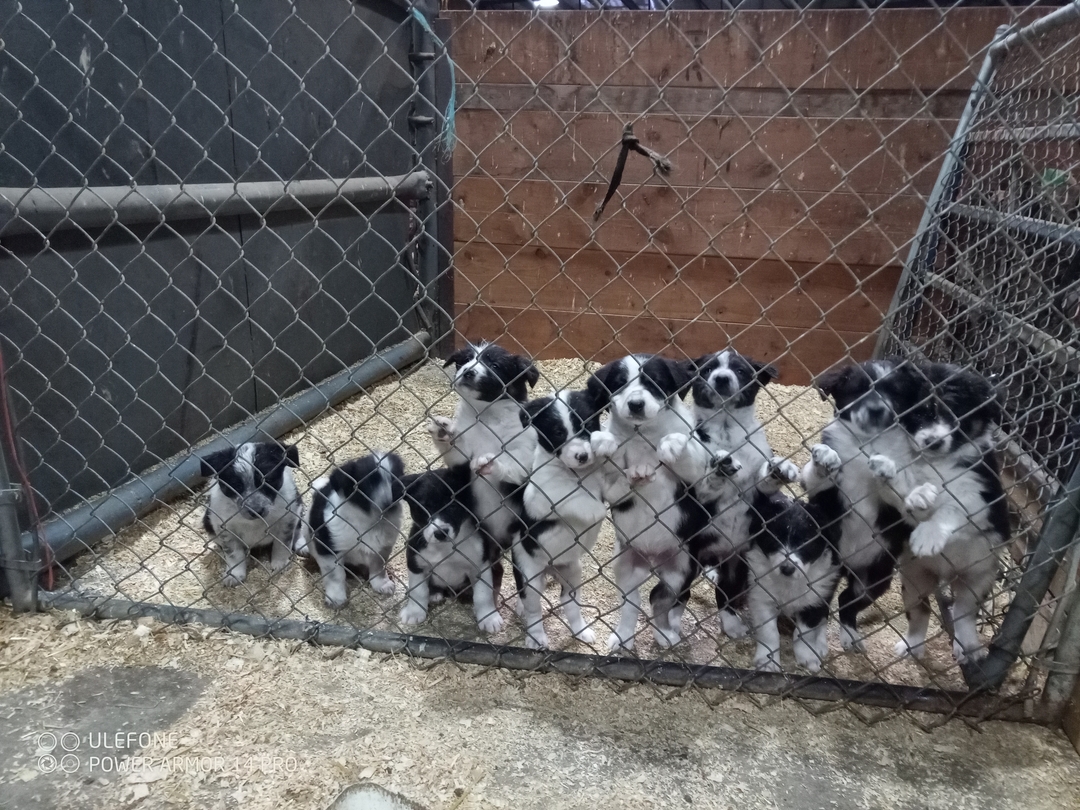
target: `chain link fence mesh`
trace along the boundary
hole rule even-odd
[[[467,341],[487,340],[537,362],[530,399],[585,386],[601,365],[638,351],[684,361],[729,347],[779,370],[755,403],[773,454],[802,467],[834,412],[810,383],[831,367],[886,354],[955,362],[989,378],[1007,396],[1000,436],[1011,529],[994,586],[981,600],[978,628],[986,641],[998,635],[1072,460],[1078,287],[1077,23],[1074,15],[1001,51],[992,71],[975,80],[998,25],[1028,24],[1045,10],[758,12],[450,12],[395,3],[222,3],[198,10],[167,4],[3,8],[3,104],[2,341],[10,414],[22,441],[7,462],[36,495],[22,501],[23,540],[39,535],[56,565],[44,602],[104,615],[146,615],[471,663],[789,696],[815,711],[842,705],[870,723],[910,708],[968,717],[1047,718],[1040,698],[1064,616],[1067,575],[1055,581],[992,695],[974,689],[980,675],[957,665],[945,621],[934,620],[922,661],[896,654],[908,624],[896,582],[860,617],[866,651],[841,649],[833,608],[820,672],[796,667],[789,626],[781,622],[780,673],[761,671],[753,640],[722,626],[711,580],[701,575],[661,630],[682,627],[675,646],[643,617],[632,649],[607,650],[623,606],[616,581],[621,554],[610,515],[570,546],[580,557],[582,624],[553,580],[542,593],[546,650],[524,626],[509,553],[486,614],[483,576],[473,576],[472,605],[451,597],[406,622],[421,545],[405,551],[415,520],[452,535],[460,526],[425,520],[417,474],[446,468],[439,440],[460,402],[443,361]],[[215,453],[239,448],[240,469],[293,477],[292,506],[263,514],[265,543],[238,558],[221,500],[208,513],[201,473],[230,470]],[[341,594],[338,569],[314,562],[320,521],[373,521]],[[379,470],[335,467],[376,452],[400,456],[383,500],[369,489]],[[266,463],[243,443],[276,438],[296,454]],[[449,557],[471,555],[481,536],[465,531]],[[533,434],[519,422],[497,435],[510,444]],[[374,501],[336,495],[359,481]],[[949,147],[970,98],[975,111]],[[501,493],[520,511],[521,485]],[[463,494],[476,485],[442,481]]]

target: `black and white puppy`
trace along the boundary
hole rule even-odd
[[[600,430],[599,412],[591,395],[585,391],[560,391],[553,395],[529,402],[526,408],[538,439],[532,470],[523,501],[526,530],[513,548],[519,588],[518,611],[526,628],[526,647],[545,648],[548,642],[542,619],[542,598],[547,573],[553,575],[561,585],[561,609],[574,637],[586,643],[593,643],[595,635],[582,616],[579,595],[582,582],[582,556],[592,551],[606,514],[604,461],[618,449],[613,435]]]
[[[942,585],[952,586],[953,653],[960,663],[983,658],[987,654],[977,630],[977,613],[996,582],[999,566],[997,551],[1009,538],[1010,528],[1007,504],[994,447],[994,429],[1001,419],[1000,403],[991,384],[978,374],[948,364],[931,364],[921,367],[934,389],[935,419],[910,434],[910,454],[881,460],[875,466],[885,496],[916,523],[899,566],[908,631],[896,647],[897,655],[923,656],[930,612],[929,597]]]
[[[406,553],[409,581],[405,602],[400,612],[400,624],[408,626],[419,624],[426,619],[430,604],[450,598],[471,599],[479,628],[485,633],[495,633],[502,629],[503,621],[495,606],[495,594],[501,584],[502,572],[499,548],[478,524],[471,487],[472,475],[467,465],[442,468],[404,477],[405,499],[409,506],[413,523],[406,545]]]
[[[777,620],[782,615],[794,620],[793,648],[797,663],[811,672],[817,672],[828,653],[827,624],[830,604],[840,576],[840,562],[835,549],[822,531],[812,509],[780,493],[762,494],[756,496],[751,523],[752,542],[746,553],[751,583],[749,597],[751,623],[757,646],[753,666],[764,671],[780,671],[780,643]]]
[[[429,427],[436,449],[448,467],[463,466],[472,472],[471,487],[476,516],[481,525],[503,550],[508,550],[522,531],[521,504],[536,445],[535,431],[528,425],[523,409],[528,390],[539,380],[539,372],[531,360],[511,353],[494,344],[483,343],[468,346],[452,355],[445,364],[457,366],[453,386],[461,398],[453,418],[434,417]]]
[[[846,650],[865,651],[865,643],[858,627],[858,614],[889,589],[898,559],[912,528],[900,512],[883,497],[879,478],[874,469],[883,457],[903,457],[910,436],[927,426],[933,419],[930,385],[925,376],[911,363],[894,360],[876,360],[847,366],[824,374],[814,382],[823,398],[833,398],[836,417],[822,430],[822,443],[812,447],[812,457],[802,471],[803,483],[809,495],[808,502],[838,551],[846,584],[838,599],[841,645]]]
[[[693,489],[693,495],[707,513],[707,521],[689,542],[694,559],[714,584],[722,629],[731,638],[745,636],[747,629],[735,609],[745,601],[747,582],[744,554],[750,543],[753,505],[758,493],[770,494],[798,479],[798,468],[791,462],[774,455],[755,412],[756,395],[778,375],[775,368],[727,349],[692,360],[694,376],[691,388],[695,429],[690,436],[680,433],[665,438],[659,448],[659,459]],[[689,582],[680,601],[683,605],[689,594]]]
[[[222,583],[233,588],[246,579],[249,550],[271,544],[271,570],[276,573],[285,568],[289,562],[302,517],[302,502],[295,485],[291,468],[299,467],[298,448],[271,442],[247,442],[238,447],[214,452],[200,459],[202,475],[214,478],[203,519],[203,526],[224,553],[226,568]]]
[[[307,550],[315,559],[321,572],[327,606],[341,608],[347,603],[346,582],[346,565],[356,566],[377,594],[389,595],[395,591],[394,583],[387,574],[386,565],[401,531],[403,512],[402,507],[404,464],[397,454],[376,451],[370,455],[346,462],[314,482],[312,503],[307,516],[309,539]]]
[[[664,648],[679,642],[682,628],[671,623],[672,608],[678,618],[677,599],[695,567],[684,537],[697,510],[688,493],[689,489],[668,467],[661,465],[656,451],[664,437],[679,433],[689,435],[694,420],[680,398],[692,381],[688,367],[660,356],[634,355],[607,364],[590,377],[587,388],[597,406],[610,409],[602,427],[614,437],[617,447],[608,463],[615,468],[608,481],[613,526],[615,530],[614,577],[621,599],[620,617],[615,631],[609,636],[609,650],[631,650],[634,645],[641,587],[654,573],[665,587],[654,591],[652,626],[657,643]]]

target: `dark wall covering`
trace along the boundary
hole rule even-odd
[[[414,283],[408,283],[401,252],[409,237],[410,212],[396,202],[375,211],[340,204],[317,214],[299,211],[88,230],[73,228],[26,236],[0,236],[0,344],[33,485],[55,511],[106,489],[286,396],[330,376],[411,332]],[[352,4],[343,0],[313,0],[297,5],[266,0],[179,3],[142,0],[19,4],[3,0],[0,11],[0,187],[112,186],[361,177],[404,174],[416,165],[407,118],[414,87],[408,59],[410,32],[403,10],[389,3]]]

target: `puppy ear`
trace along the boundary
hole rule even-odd
[[[671,375],[676,395],[682,396],[691,385],[696,374],[696,367],[691,368],[687,363],[672,360],[668,360],[666,364]]]
[[[406,480],[409,476],[395,474],[391,476],[391,497],[394,502],[400,501],[404,498],[407,485]]]
[[[236,448],[227,448],[200,458],[201,475],[208,478],[219,474],[234,462],[236,455]]]
[[[608,379],[611,375],[616,364],[610,363],[595,371],[588,379],[586,389],[594,404],[597,411],[601,411],[610,404],[611,394],[607,384]]]
[[[528,401],[521,410],[520,415],[522,426],[526,428],[531,425],[534,418],[550,405],[553,401],[554,397],[544,397]]]
[[[407,474],[397,477],[397,484],[401,487],[402,497],[411,502],[414,498],[416,493],[418,482],[422,477],[423,473]]]
[[[471,360],[475,357],[475,351],[471,346],[468,346],[455,352],[444,362],[444,368],[454,365],[460,367]]]
[[[833,395],[848,379],[853,367],[849,365],[835,369],[828,370],[816,378],[813,382],[813,387],[818,390],[822,400],[826,400]]]
[[[755,372],[756,379],[760,385],[764,386],[778,377],[779,373],[777,369],[770,364],[750,359],[748,361]]]
[[[299,468],[299,460],[298,447],[295,445],[287,445],[285,448],[285,461],[286,465],[295,468]]]
[[[534,388],[539,380],[539,371],[532,361],[522,358],[524,369],[524,376],[530,388]]]

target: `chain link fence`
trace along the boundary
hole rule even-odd
[[[310,3],[106,4],[2,8],[0,278],[6,472],[0,528],[12,600],[109,616],[141,615],[472,664],[605,677],[721,696],[725,690],[786,696],[817,712],[841,705],[870,723],[913,708],[949,717],[1054,720],[1075,678],[1080,612],[1072,609],[1077,561],[1073,436],[1078,285],[1077,8],[878,11],[485,11],[327,1]],[[845,600],[865,572],[844,556],[845,531],[818,509],[835,487],[798,484],[824,465],[818,446],[841,398],[821,375],[849,364],[897,356],[900,373],[951,360],[1002,391],[1004,419],[990,441],[1001,454],[1008,526],[982,556],[993,583],[978,591],[976,625],[990,655],[951,643],[963,577],[934,582],[939,607],[917,660],[899,580],[912,591],[910,547],[881,522],[866,531],[889,550],[852,635],[840,631]],[[749,401],[732,440],[723,419],[696,425],[721,377]],[[957,491],[964,485],[915,454],[896,466]],[[942,389],[930,389],[909,411],[943,413]],[[635,386],[636,352],[660,355]],[[707,358],[730,347],[757,364]],[[917,521],[906,512],[897,530],[910,536]],[[865,511],[855,498],[840,521]]]

